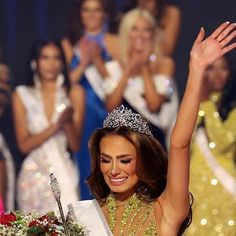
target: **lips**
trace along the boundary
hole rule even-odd
[[[128,177],[119,178],[115,178],[109,177],[110,181],[111,184],[114,185],[120,185],[124,183],[128,178]]]

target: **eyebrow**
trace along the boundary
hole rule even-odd
[[[122,154],[115,157],[119,158],[132,157],[134,156],[130,154]],[[103,156],[109,158],[113,158],[109,155],[104,153],[100,153],[100,156]]]

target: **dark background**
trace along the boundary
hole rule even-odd
[[[31,53],[32,47],[36,41],[45,38],[61,38],[64,33],[64,24],[66,16],[72,0],[0,0],[0,42],[1,48],[0,55],[0,59],[9,65],[12,71],[12,81],[14,85],[20,84],[21,82],[25,81],[27,74],[29,58]],[[172,0],[171,2],[179,6],[182,12],[182,25],[181,32],[174,57],[176,61],[176,79],[180,97],[182,96],[185,85],[188,67],[189,52],[193,42],[201,26],[203,25],[208,35],[219,23],[228,20],[232,22],[236,22],[236,0]],[[9,145],[18,165],[20,162],[19,154],[14,145],[14,134],[10,114],[1,119],[0,128],[6,136]],[[236,65],[236,50],[231,54],[234,59],[234,65]],[[122,2],[121,0],[117,0],[119,6]]]
[[[24,81],[27,74],[27,65],[33,45],[37,41],[43,38],[61,38],[64,33],[64,23],[72,0],[0,0],[0,42],[1,48],[0,55],[0,59],[10,65],[13,73],[13,81],[15,85]],[[224,21],[228,20],[232,22],[236,22],[236,0],[171,0],[171,2],[179,6],[182,12],[182,25],[181,32],[174,57],[175,57],[177,67],[176,74],[176,78],[179,90],[180,96],[182,95],[185,84],[188,64],[188,56],[193,41],[202,25],[208,34],[219,24]],[[124,0],[116,0],[118,8]]]

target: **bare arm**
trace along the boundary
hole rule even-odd
[[[103,78],[105,78],[109,76],[109,75],[105,66],[104,60],[103,59],[101,55],[101,49],[97,43],[93,42],[91,46],[92,46],[92,61],[93,63],[101,74]],[[109,33],[106,33],[104,40],[105,47],[107,51],[112,58],[118,58],[118,54],[117,49],[118,40],[117,36]]]
[[[69,74],[70,80],[71,83],[74,84],[78,82],[82,76],[87,65],[86,64],[82,64],[80,63],[74,70],[70,70]],[[72,46],[68,39],[66,38],[64,38],[61,43],[65,54],[67,66],[69,66],[72,60],[74,52],[73,54],[73,51]]]
[[[103,78],[107,77],[108,75],[108,73],[105,66],[104,61],[101,56],[100,53],[96,53],[93,57],[93,62],[96,67],[101,74]]]
[[[175,6],[168,6],[166,10],[166,15],[164,16],[163,23],[165,33],[164,38],[163,47],[163,51],[165,55],[171,56],[174,52],[179,35],[181,23],[181,13],[179,9]]]
[[[165,95],[159,94],[152,78],[153,74],[164,74],[172,78],[174,73],[174,65],[173,61],[169,58],[164,58],[159,61],[158,62],[159,66],[158,71],[154,68],[153,67],[154,71],[152,72],[150,67],[145,65],[142,69],[142,73],[144,81],[144,85],[145,97],[149,111],[154,112],[158,111],[161,107],[161,106],[166,100],[166,99]]]
[[[130,73],[129,70],[126,70],[122,75],[122,76],[119,82],[117,87],[115,89],[113,93],[112,91],[112,94],[106,96],[106,106],[108,110],[108,111],[112,111],[115,107],[119,106],[122,102],[124,91],[126,87],[128,78],[129,78]]]
[[[82,37],[78,43],[73,47],[78,47],[80,52],[80,61],[78,65],[73,69],[69,71],[69,75],[70,81],[72,85],[77,83],[81,79],[83,75],[85,70],[89,64],[91,61],[92,63],[92,58],[94,50],[95,47],[93,42],[90,41],[84,37]],[[69,66],[73,57],[74,54],[72,46],[68,39],[63,39],[62,42],[63,49],[65,53],[67,64]]]
[[[17,92],[15,92],[12,97],[13,114],[16,137],[17,143],[19,148],[22,153],[26,154],[33,150],[35,148],[39,146],[53,135],[60,128],[59,124],[50,124],[48,128],[45,129],[45,130],[38,134],[31,134],[28,129],[27,126],[27,116],[25,108]]]
[[[60,118],[59,119],[59,123],[63,124],[62,127],[64,130],[68,143],[69,149],[73,152],[74,152],[78,151],[79,147],[79,143],[78,138],[77,131],[74,124],[73,117],[73,109],[72,107],[68,107],[62,114]]]
[[[83,89],[80,85],[76,85],[72,87],[70,93],[70,97],[72,105],[73,111],[73,115],[72,119],[75,132],[76,130],[77,135],[77,139],[76,141],[79,146],[80,146],[81,137],[83,129],[84,120],[85,108],[85,93]]]
[[[205,34],[203,27],[193,45],[190,55],[189,72],[188,79],[183,99],[181,103],[176,123],[171,136],[170,153],[167,180],[167,187],[162,197],[164,217],[169,224],[175,226],[182,223],[183,219],[187,216],[189,209],[189,197],[188,193],[189,177],[189,149],[192,136],[197,118],[197,115],[200,102],[200,97],[204,79],[203,74],[206,67],[229,51],[236,47],[236,42],[228,45],[232,38],[236,37],[236,32],[229,33],[235,28],[235,25],[226,22],[217,28],[208,38],[204,39]]]
[[[65,55],[67,65],[70,65],[73,55],[73,51],[72,46],[70,42],[67,38],[64,38],[61,42],[62,47]]]

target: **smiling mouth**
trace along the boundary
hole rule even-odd
[[[121,178],[115,178],[109,177],[110,181],[113,185],[119,185],[124,183],[127,179],[127,177]]]

